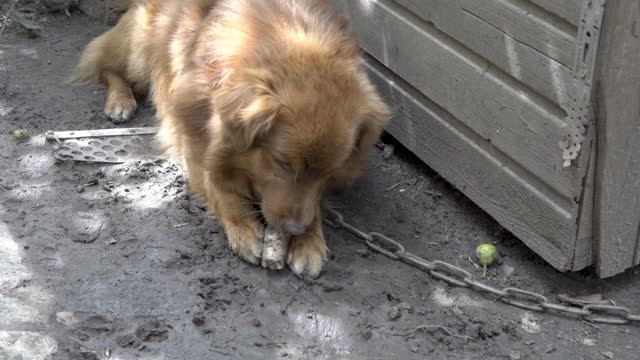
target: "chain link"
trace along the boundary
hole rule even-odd
[[[484,292],[495,295],[496,297],[501,298],[506,297],[507,295],[504,291],[483,283],[475,280],[473,279],[466,279],[466,283],[468,284],[470,288],[481,292]]]
[[[405,253],[401,260],[409,264],[419,268],[425,271],[430,271],[435,269],[435,265],[434,264],[428,261],[410,253],[406,252]]]
[[[404,247],[399,243],[392,239],[388,237],[378,233],[370,233],[371,240],[365,240],[367,246],[372,249],[392,259],[397,260],[404,255],[405,251]],[[376,241],[382,244],[389,245],[397,250],[394,251],[390,251],[386,249],[382,246],[375,243]]]
[[[559,304],[551,303],[544,303],[539,305],[547,310],[555,311],[555,312],[567,315],[577,315],[583,317],[587,316],[591,314],[591,312],[580,307],[572,306],[568,306]]]
[[[466,283],[466,279],[471,279],[471,274],[465,270],[459,267],[443,261],[433,261],[434,269],[430,271],[430,275],[434,277],[445,281],[451,284],[461,287],[466,287],[470,286]]]
[[[583,319],[590,322],[594,322],[611,324],[622,325],[629,323],[631,315],[630,310],[624,307],[607,305],[586,305],[583,309],[590,312],[590,314],[583,316]]]
[[[635,315],[626,307],[596,304],[580,306],[566,305],[551,302],[542,294],[514,287],[499,289],[474,279],[471,273],[460,267],[444,261],[429,261],[405,250],[404,246],[395,240],[377,232],[365,232],[344,221],[343,215],[338,211],[331,209],[325,209],[327,216],[323,221],[328,225],[337,229],[344,229],[364,242],[368,248],[391,259],[404,262],[427,272],[433,277],[444,281],[451,285],[469,288],[478,292],[493,295],[502,302],[523,309],[539,312],[551,311],[569,317],[578,318],[591,323],[600,323],[617,325],[632,324],[640,324],[640,314]]]
[[[541,304],[549,303],[546,297],[542,295],[529,291],[524,290],[517,288],[510,287],[503,289],[505,296],[500,299],[501,301],[514,306],[524,309],[541,312],[546,310]]]

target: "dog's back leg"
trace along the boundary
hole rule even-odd
[[[107,86],[107,91],[104,112],[111,120],[117,123],[125,121],[131,118],[137,107],[136,100],[130,87],[126,80],[117,73],[109,70],[102,71],[102,78]]]
[[[104,113],[115,122],[122,122],[130,119],[136,110],[137,104],[129,83],[126,79],[128,59],[130,55],[130,33],[133,19],[129,11],[120,20],[116,26],[93,40],[84,50],[79,63],[74,71],[72,81],[89,81],[102,82],[107,86],[105,107]]]

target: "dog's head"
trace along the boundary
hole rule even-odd
[[[351,166],[366,159],[366,153],[377,140],[389,117],[388,110],[377,94],[362,70],[359,61],[327,61],[323,54],[305,57],[298,54],[290,58],[281,58],[277,65],[267,65],[233,74],[225,83],[232,84],[217,95],[215,106],[219,114],[226,142],[232,143],[241,160],[235,163],[250,175],[253,189],[260,201],[260,206],[266,221],[271,225],[280,226],[293,235],[302,235],[319,216],[321,196],[331,180],[357,170]]]

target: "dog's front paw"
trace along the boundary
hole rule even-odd
[[[292,239],[289,246],[287,257],[287,263],[292,271],[299,276],[307,275],[313,278],[317,278],[322,269],[327,256],[327,250],[324,239],[320,234],[309,233]]]
[[[105,105],[104,113],[115,123],[120,123],[129,120],[135,112],[137,108],[137,104],[135,98],[130,91],[128,93],[114,92],[109,93]]]
[[[243,259],[251,263],[256,265],[260,264],[260,260],[263,252],[263,228],[258,224],[249,222],[244,224],[227,226],[225,230],[231,248],[234,253]]]

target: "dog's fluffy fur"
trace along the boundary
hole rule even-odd
[[[321,270],[327,251],[321,228],[321,198],[328,185],[350,185],[365,167],[368,150],[377,140],[388,119],[388,110],[365,75],[357,42],[348,32],[346,20],[319,0],[140,0],[132,2],[115,27],[93,40],[84,51],[75,72],[75,79],[101,81],[107,85],[105,112],[115,122],[128,120],[136,110],[136,101],[131,90],[150,92],[161,122],[161,140],[184,159],[192,191],[201,196],[223,225],[232,250],[247,261],[258,264],[262,252],[263,220],[272,225],[283,227],[294,235],[288,248],[288,265],[295,273],[317,276]]]

